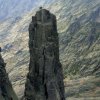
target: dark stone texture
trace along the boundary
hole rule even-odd
[[[47,10],[41,8],[36,14],[33,18],[32,16],[32,21],[29,26],[29,47],[30,57],[29,72],[27,76],[27,80],[25,86],[25,100],[65,100],[64,93],[63,75],[62,71],[62,67],[59,60],[59,46],[57,28],[56,23],[56,19],[55,15],[52,14]]]
[[[18,99],[16,95],[13,90],[12,86],[9,80],[8,75],[6,72],[5,67],[6,65],[0,53],[0,100],[18,100]],[[1,52],[1,47],[0,50]]]

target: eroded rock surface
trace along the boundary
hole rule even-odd
[[[5,67],[6,65],[0,53],[0,100],[18,100],[16,95],[13,90],[12,86],[9,80],[8,75],[6,72]],[[0,50],[1,52],[1,47]]]
[[[30,23],[29,30],[29,47],[30,57],[29,72],[27,76],[27,81],[25,87],[25,100],[65,100],[64,93],[64,87],[63,80],[62,67],[59,60],[59,46],[57,28],[56,23],[56,19],[55,15],[52,14],[47,10],[41,8],[36,14],[33,18],[32,16],[32,22]]]

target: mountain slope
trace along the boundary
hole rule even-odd
[[[60,46],[60,57],[64,70],[64,74],[65,78],[69,77],[69,76],[73,78],[73,76],[77,77],[79,76],[83,77],[84,76],[95,75],[95,77],[99,77],[100,75],[100,24],[100,0],[54,0],[48,1],[50,0],[44,2],[43,0],[42,4],[39,0],[36,4],[42,5],[43,4],[45,8],[49,9],[52,13],[56,14],[58,22],[58,27]],[[28,45],[28,27],[31,20],[31,16],[34,15],[38,8],[37,5],[33,7],[34,6],[28,6],[32,4],[29,4],[34,2],[31,0],[30,1],[28,5],[23,6],[24,4],[23,2],[27,3],[27,1],[20,1],[19,3],[15,0],[18,4],[18,7],[15,2],[16,7],[10,13],[6,15],[4,13],[4,15],[6,19],[0,22],[0,44],[3,48],[2,52],[7,63],[7,70],[9,74],[10,79],[19,97],[21,97],[23,93],[25,80],[28,69],[29,58]],[[3,1],[4,5],[6,4],[6,1],[2,0],[0,2]],[[16,9],[18,12],[18,16],[16,16]],[[12,4],[9,4],[14,6],[14,3],[10,2]],[[28,8],[30,10],[24,10]],[[6,12],[8,10],[7,9],[5,8]],[[9,8],[10,9],[8,12],[13,8]],[[24,11],[28,13],[23,13]],[[2,18],[3,15],[0,16]]]
[[[17,17],[22,15],[32,10],[33,8],[38,7],[47,3],[48,3],[49,0],[48,1],[46,0],[27,0],[29,1],[25,0],[0,0],[0,20],[3,20],[10,17]]]

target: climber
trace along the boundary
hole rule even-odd
[[[44,8],[41,6],[40,9],[41,10]]]

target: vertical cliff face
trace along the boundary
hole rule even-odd
[[[65,100],[64,95],[64,89],[63,78],[62,69],[61,65],[59,61],[59,49],[58,36],[56,22],[56,17],[47,10],[41,8],[36,14],[33,18],[32,16],[32,21],[29,27],[29,47],[30,57],[29,72],[27,76],[27,81],[25,87],[25,100]]]
[[[0,100],[18,100],[16,95],[13,90],[10,82],[8,76],[6,72],[5,67],[6,63],[5,65],[4,61],[0,53]],[[0,50],[1,52],[1,47]]]

